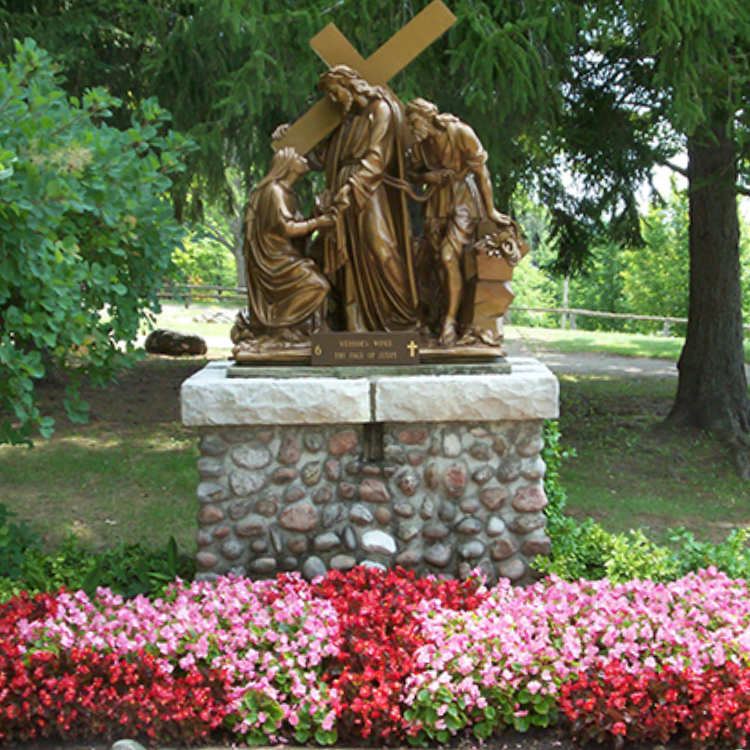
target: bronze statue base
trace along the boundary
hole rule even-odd
[[[506,350],[501,346],[474,345],[476,346],[426,347],[420,350],[421,361],[427,363],[449,363],[496,362],[505,358]]]
[[[482,375],[512,375],[511,363],[505,358],[490,362],[453,362],[425,363],[407,366],[400,365],[324,367],[301,366],[297,364],[287,365],[276,363],[235,363],[227,368],[226,375],[228,379],[241,378],[255,379],[260,378],[279,380],[300,379],[333,378],[339,380],[357,379],[375,377],[431,376]]]
[[[232,359],[237,363],[251,365],[269,365],[273,364],[284,365],[309,365],[311,360],[311,348],[309,344],[299,346],[273,349],[267,348],[252,349],[248,347],[234,346]]]
[[[497,363],[503,361],[506,355],[505,349],[501,346],[474,345],[447,347],[428,346],[420,349],[420,362],[426,364],[433,364],[450,363],[454,364],[469,363]],[[233,351],[233,359],[239,365],[248,366],[283,365],[293,365],[310,366],[312,354],[310,345],[301,345],[293,347],[272,349],[253,348],[236,346]]]

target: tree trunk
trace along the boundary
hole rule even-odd
[[[718,433],[729,442],[741,473],[747,478],[750,474],[747,458],[747,435],[750,428],[750,408],[744,364],[739,246],[739,223],[736,188],[736,148],[729,129],[730,117],[716,117],[688,140],[690,288],[689,297],[689,318],[686,341],[678,363],[679,378],[677,396],[668,420],[672,424],[694,426]]]
[[[247,287],[245,262],[243,253],[244,237],[244,212],[239,212],[228,221],[231,229],[233,242],[233,253],[235,258],[236,276],[236,282],[238,287],[243,288]]]
[[[241,239],[235,246],[234,251],[236,274],[236,283],[239,288],[246,288],[247,284],[245,263],[243,251],[243,243]]]

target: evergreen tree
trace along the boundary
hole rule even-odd
[[[623,251],[613,243],[598,245],[592,249],[586,268],[571,279],[569,290],[569,307],[606,312],[620,313],[637,312],[628,306],[623,294],[623,279],[626,262]],[[612,331],[634,330],[633,326],[625,320],[580,316],[576,318],[576,325],[579,329]]]
[[[286,1],[270,0],[113,0],[106,3],[84,0],[8,0],[0,10],[0,55],[10,53],[13,38],[32,37],[61,63],[70,94],[79,95],[88,87],[103,85],[122,101],[124,109],[114,115],[128,122],[128,110],[145,97],[154,96],[172,115],[175,128],[197,143],[175,199],[178,211],[200,215],[204,203],[223,202],[232,208],[238,200],[227,180],[227,169],[236,170],[249,188],[265,170],[270,156],[269,136],[278,125],[299,118],[317,98],[317,77],[326,68],[309,46],[310,38],[332,20],[365,58],[428,4],[430,0],[384,4],[378,0],[338,3],[331,0]],[[488,150],[500,208],[507,210],[517,183],[530,182],[552,154],[545,132],[561,101],[559,72],[583,18],[577,4],[543,0],[498,3],[479,0],[459,0],[449,4],[460,21],[390,83],[402,100],[421,95],[473,125]]]
[[[662,102],[660,114],[664,123],[686,139],[688,156],[689,236],[690,269],[689,318],[686,342],[678,364],[679,374],[678,393],[668,421],[678,425],[691,425],[721,433],[732,444],[741,473],[750,479],[747,449],[750,430],[750,412],[743,358],[738,193],[747,190],[750,116],[746,104],[750,93],[750,6],[742,0],[657,0],[648,3],[630,0],[622,4],[627,15],[624,33],[640,59],[649,61],[647,85]]]

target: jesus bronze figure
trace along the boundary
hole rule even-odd
[[[403,119],[400,105],[385,88],[370,85],[352,69],[340,64],[321,75],[320,87],[342,111],[344,119],[325,144],[321,156],[325,171],[327,191],[337,217],[336,229],[326,239],[324,271],[339,289],[344,327],[348,331],[390,331],[417,329],[417,299],[412,262],[408,211],[405,194],[388,181],[403,181],[405,170],[405,152],[403,140]]]

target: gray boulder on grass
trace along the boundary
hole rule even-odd
[[[172,356],[195,355],[203,355],[207,353],[207,345],[205,340],[200,336],[196,334],[165,329],[156,329],[149,334],[145,341],[145,348],[148,353]]]

